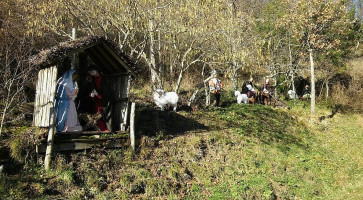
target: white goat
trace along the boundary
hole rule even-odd
[[[246,104],[248,100],[247,94],[242,94],[238,91],[235,91],[235,96],[237,99],[237,103],[239,104],[243,103],[242,102]]]
[[[291,90],[289,90],[288,93],[289,98],[292,99],[298,99],[298,96],[297,96],[295,91]]]
[[[166,92],[160,89],[158,89],[153,93],[153,97],[156,105],[161,108],[162,112],[168,104],[173,106],[173,110],[176,111],[178,99],[178,95],[174,92]]]

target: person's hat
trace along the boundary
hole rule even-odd
[[[268,83],[269,83],[269,79],[266,79],[265,82]]]

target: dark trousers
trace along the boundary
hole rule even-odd
[[[215,100],[215,106],[219,106],[221,95],[220,93],[211,93],[211,99],[213,103]]]

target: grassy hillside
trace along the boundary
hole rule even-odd
[[[129,148],[108,151],[100,149],[74,154],[57,154],[52,171],[47,174],[43,173],[41,166],[35,164],[24,168],[16,174],[1,177],[0,191],[2,198],[12,197],[16,199],[26,198],[107,199],[148,199],[152,198],[173,199],[363,199],[363,148],[363,118],[361,114],[347,113],[340,113],[315,124],[308,124],[309,108],[308,102],[289,102],[290,110],[278,109],[260,105],[239,105],[235,104],[222,108],[211,108],[193,113],[184,111],[175,112],[159,112],[148,105],[138,106],[138,131],[143,135],[138,153],[134,156]],[[324,104],[317,107],[317,115],[330,115],[330,111]]]

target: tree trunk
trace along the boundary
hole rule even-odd
[[[205,85],[204,89],[205,88],[206,102],[206,106],[209,106],[210,104],[210,94],[208,84],[203,84]]]
[[[313,51],[312,49],[309,49],[309,53],[311,69],[311,121],[314,121],[315,115],[315,79],[314,68]]]
[[[292,58],[291,45],[289,40],[289,55],[291,70],[292,75],[291,73],[291,79],[292,89],[295,95],[294,98],[296,95],[296,90],[294,85],[295,71],[293,64]]]
[[[202,87],[203,87],[207,88],[205,87],[209,82],[209,81],[213,76],[214,74],[212,75],[203,81],[203,83],[198,86],[196,90],[193,93],[188,103],[188,106],[192,106],[191,105],[195,99],[196,96],[199,91]],[[207,99],[206,101],[206,105],[209,105],[209,101]],[[208,96],[207,93],[209,93],[209,90],[205,90],[206,92],[206,96]],[[209,89],[208,86],[207,89]]]
[[[326,100],[328,100],[329,96],[329,80],[326,80]]]
[[[197,59],[190,63],[185,66],[186,60],[187,60],[187,56],[192,50],[192,45],[194,44],[191,44],[191,45],[188,49],[184,54],[181,61],[181,67],[179,75],[176,86],[174,92],[178,93],[178,91],[180,87],[181,81],[182,81],[184,72],[192,65],[190,64],[197,62],[198,59]]]
[[[72,58],[71,65],[71,69],[76,69],[77,61],[77,54],[75,53],[73,53]],[[74,28],[72,28],[72,40],[75,40],[76,38],[76,29]]]
[[[154,20],[150,19],[149,24],[149,28],[150,46],[150,62],[151,78],[153,90],[158,89],[163,89],[161,82],[161,78],[158,72],[156,65],[154,47],[154,42],[155,44],[154,36],[153,21]]]
[[[274,88],[273,92],[273,96],[276,100],[277,96],[277,89],[276,91],[277,85],[277,80],[276,75],[278,74],[277,71],[276,67],[274,66],[273,74],[275,75],[272,75],[273,83],[274,81],[273,88]]]
[[[164,84],[165,79],[164,74],[164,65],[160,64],[162,63],[162,59],[161,44],[161,38],[160,29],[158,32],[158,49],[157,47],[158,55],[158,60],[159,66],[158,64],[158,69],[157,71],[160,78],[160,85],[163,86]]]
[[[180,89],[180,85],[183,77],[184,71],[182,68],[179,74],[177,82],[175,88],[174,92],[178,93],[179,89]]]
[[[7,106],[5,106],[5,107],[2,114],[1,118],[0,129],[0,135],[1,137],[2,133],[4,123],[5,117],[7,110]]]
[[[233,72],[231,77],[230,78],[232,82],[233,89],[234,91],[238,90],[238,86],[237,75],[237,71],[239,68],[237,63],[233,63]]]

